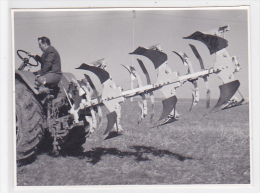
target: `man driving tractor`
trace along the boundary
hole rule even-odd
[[[38,60],[41,64],[41,69],[33,73],[36,75],[36,79],[38,86],[46,85],[47,86],[56,85],[60,82],[62,74],[61,69],[61,63],[60,56],[56,49],[52,46],[50,41],[49,38],[45,37],[39,37],[38,40],[39,47],[42,51],[44,53],[40,56],[31,54],[30,55],[34,57],[37,62]]]

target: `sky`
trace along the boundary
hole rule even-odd
[[[57,49],[61,57],[62,69],[63,72],[70,72],[74,74],[78,80],[84,78],[83,74],[88,72],[75,69],[83,63],[88,63],[104,58],[107,65],[107,70],[117,85],[123,87],[124,91],[130,89],[130,75],[121,64],[134,66],[142,78],[143,84],[146,82],[145,77],[138,65],[137,58],[142,59],[151,77],[153,84],[156,80],[157,73],[150,60],[144,57],[129,55],[129,53],[135,50],[138,46],[147,47],[159,43],[164,51],[168,56],[168,63],[172,71],[179,72],[181,76],[187,74],[187,68],[183,66],[179,57],[171,51],[185,52],[191,60],[194,67],[195,71],[200,71],[200,66],[198,61],[191,50],[188,44],[192,44],[196,46],[204,62],[207,69],[213,67],[215,58],[214,54],[210,55],[209,51],[205,45],[199,41],[183,39],[183,37],[188,36],[197,31],[205,32],[217,29],[222,26],[229,25],[231,30],[225,34],[225,38],[229,41],[227,49],[231,57],[236,55],[241,66],[241,71],[235,74],[236,78],[241,82],[240,91],[245,98],[249,98],[249,82],[248,69],[250,65],[248,61],[248,26],[247,9],[222,9],[156,9],[152,10],[138,9],[122,9],[118,10],[80,9],[80,11],[50,10],[31,11],[25,10],[18,10],[14,12],[13,22],[15,70],[21,64],[21,60],[16,56],[16,50],[20,49],[40,55],[42,54],[37,41],[38,37],[45,36],[49,37],[52,45]],[[218,86],[222,83],[216,75],[210,75],[209,80],[212,98],[219,98],[219,91]],[[177,98],[191,98],[191,92],[192,86],[189,82],[177,89]],[[205,98],[206,94],[205,85],[202,79],[199,79],[200,97]],[[94,74],[88,73],[99,88],[98,82]],[[31,68],[31,71],[36,71],[38,68]],[[160,93],[155,96],[161,97]]]

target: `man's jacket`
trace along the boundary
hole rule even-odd
[[[44,74],[52,72],[53,73],[61,74],[61,62],[59,54],[55,48],[51,46],[49,46],[43,53],[41,57],[37,55],[35,58],[35,59],[41,63],[41,70],[37,71],[36,74],[40,75],[44,75]]]

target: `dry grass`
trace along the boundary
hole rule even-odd
[[[185,101],[181,101],[176,105],[181,116],[179,121],[164,126],[152,128],[149,117],[139,124],[137,124],[138,114],[136,102],[126,102],[122,104],[122,124],[124,128],[124,132],[121,136],[105,140],[102,134],[105,129],[105,120],[103,127],[88,138],[86,143],[87,151],[83,153],[73,156],[68,156],[52,157],[45,153],[38,155],[37,159],[32,163],[18,168],[17,175],[17,182],[19,186],[66,185],[88,185],[149,184],[250,184],[249,110],[248,104],[219,112],[210,114],[206,116],[205,103],[201,102],[190,113],[188,112],[190,104]],[[159,113],[161,110],[161,104],[156,102],[156,113],[155,117],[159,117]]]

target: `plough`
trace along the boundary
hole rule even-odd
[[[141,115],[138,123],[144,119],[147,115],[147,96],[149,95],[152,105],[151,119],[153,120],[154,108],[154,91],[161,91],[165,98],[162,102],[163,106],[163,111],[157,122],[159,126],[178,120],[179,115],[176,109],[177,98],[176,95],[176,89],[187,82],[191,82],[194,87],[192,94],[192,102],[190,110],[199,102],[199,90],[197,80],[201,77],[205,82],[207,91],[206,98],[207,99],[206,108],[210,108],[210,92],[208,78],[211,74],[217,74],[224,84],[219,86],[220,92],[220,96],[215,106],[209,111],[212,112],[219,108],[225,109],[242,104],[243,100],[238,101],[233,97],[238,90],[240,84],[239,80],[235,80],[234,73],[241,69],[236,56],[230,57],[226,48],[228,45],[228,40],[224,39],[224,35],[229,29],[228,25],[220,28],[212,33],[204,33],[198,31],[183,39],[197,40],[206,45],[211,55],[215,53],[215,66],[209,69],[205,69],[203,61],[198,51],[194,45],[190,44],[189,45],[194,54],[200,63],[201,71],[195,72],[192,65],[191,61],[185,53],[172,51],[179,56],[184,65],[188,67],[188,74],[179,76],[177,72],[172,72],[167,63],[167,54],[162,51],[160,43],[149,47],[139,47],[129,54],[148,58],[152,62],[157,73],[157,79],[153,84],[146,68],[141,59],[136,59],[145,76],[147,84],[143,85],[141,81],[140,75],[133,66],[128,66],[122,65],[130,73],[131,79],[131,90],[123,90],[121,87],[117,86],[107,71],[104,59],[99,60],[90,64],[83,64],[76,69],[90,71],[96,75],[102,85],[102,92],[99,96],[94,84],[86,73],[84,79],[80,81],[73,80],[74,88],[78,90],[77,94],[72,95],[69,90],[68,97],[73,103],[69,112],[73,115],[76,123],[78,123],[81,112],[85,109],[90,109],[91,115],[85,115],[86,121],[90,123],[90,134],[98,127],[97,122],[96,113],[97,111],[100,118],[102,115],[100,106],[104,105],[109,111],[107,115],[108,123],[104,135],[108,134],[114,126],[118,133],[123,131],[120,121],[121,115],[121,108],[120,103],[126,99],[141,95],[142,100],[139,104],[141,111]],[[135,80],[137,83],[137,88],[132,87]]]

